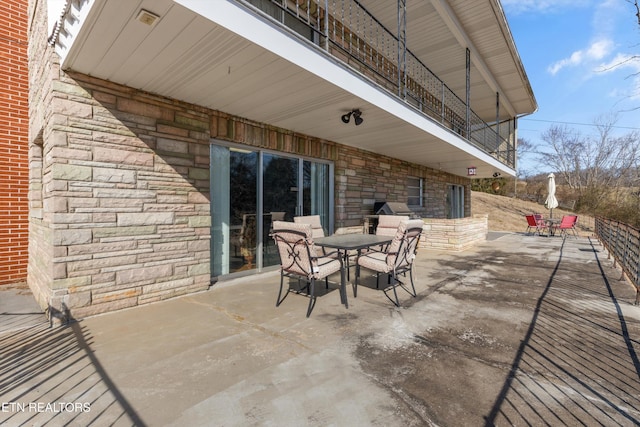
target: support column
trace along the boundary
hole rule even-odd
[[[397,35],[398,43],[398,94],[402,99],[406,99],[406,0],[398,0],[397,4],[398,30],[398,37]]]
[[[499,109],[500,105],[500,101],[499,92],[496,92],[496,146],[496,151],[497,157],[499,160],[500,144],[501,140],[500,133],[500,111]]]
[[[470,123],[471,116],[470,103],[470,64],[471,66],[470,52],[469,48],[466,48],[466,127],[466,138],[470,140],[470,132],[471,128]]]

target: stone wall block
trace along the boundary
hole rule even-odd
[[[199,275],[203,275],[211,273],[210,272],[210,263],[208,262],[201,262],[201,263],[193,265],[188,268],[188,275],[191,277]]]
[[[92,301],[91,292],[87,291],[83,292],[73,292],[68,294],[64,296],[64,301],[69,309],[74,309],[80,307],[84,307],[90,305]]]
[[[161,138],[157,138],[156,145],[157,150],[172,153],[178,153],[185,154],[189,153],[189,143],[184,141],[180,141],[173,139]]]
[[[204,193],[200,191],[189,191],[187,196],[187,200],[189,204],[209,204],[209,195],[208,193]]]
[[[198,118],[187,116],[181,113],[175,113],[175,123],[182,125],[185,127],[201,131],[202,132],[209,133],[210,126],[209,124],[208,115],[202,115]]]
[[[49,153],[49,158],[52,159],[77,160],[86,161],[91,160],[92,155],[90,150],[84,149],[70,148],[62,146],[53,147]]]
[[[52,83],[52,89],[53,91],[62,93],[76,97],[90,99],[92,95],[86,90],[82,87],[75,84],[71,84],[60,80],[54,80]]]
[[[134,287],[130,288],[127,288],[104,292],[94,292],[92,296],[92,301],[96,304],[111,302],[119,300],[126,300],[138,296],[142,293],[142,289],[139,287]]]
[[[157,236],[156,230],[156,226],[152,225],[146,225],[148,226],[128,227],[111,227],[99,228],[94,230],[94,237],[97,239],[101,239],[123,237],[136,238],[142,236],[150,238]]]
[[[189,179],[209,181],[210,174],[209,169],[203,168],[189,168]]]
[[[163,111],[161,107],[144,102],[139,101],[122,97],[118,97],[116,105],[118,110],[122,112],[129,113],[140,116],[149,117],[159,119],[163,119]]]
[[[93,235],[92,230],[88,229],[60,229],[58,230],[54,230],[53,237],[53,244],[57,246],[61,246],[78,245],[90,243]]]
[[[118,252],[124,252],[133,250],[138,246],[135,240],[128,240],[126,241],[93,243],[69,246],[67,250],[70,256],[85,254],[105,254],[103,253],[112,254]]]
[[[171,280],[142,286],[142,294],[151,294],[164,291],[173,292],[180,288],[189,286],[193,284],[193,278],[182,278],[184,279]]]
[[[93,116],[93,109],[91,105],[60,98],[54,98],[52,102],[51,110],[56,112],[63,116],[78,118],[83,118],[88,119]]]
[[[200,216],[190,216],[188,222],[189,227],[195,227],[193,228],[202,227],[210,227],[211,225],[211,217],[207,215],[207,216],[202,215]]]
[[[73,288],[76,289],[91,284],[91,278],[88,276],[79,277],[54,280],[53,285],[53,289],[62,291],[66,294],[69,288]]]
[[[87,166],[83,166],[67,164],[58,164],[60,163],[52,165],[52,177],[54,180],[73,181],[91,181],[92,177],[92,168]]]
[[[93,150],[93,161],[98,162],[116,165],[124,165],[137,166],[152,167],[154,163],[154,156],[152,153],[137,151],[117,149],[113,149],[102,147],[95,147]]]
[[[166,225],[174,223],[175,214],[172,212],[143,212],[139,213],[117,213],[117,225],[120,227],[138,226],[151,225]]]
[[[188,242],[188,246],[187,251],[190,253],[205,251],[208,253],[210,249],[210,240],[208,239],[199,239],[197,240],[193,240]]]
[[[117,199],[137,199],[138,201],[144,199],[148,199],[153,200],[156,194],[154,191],[142,189],[143,190],[135,189],[124,189],[102,188],[95,188],[93,192],[94,197],[100,198]],[[132,203],[127,201],[126,203]]]
[[[92,215],[89,213],[55,213],[52,218],[56,224],[87,224],[92,222]]]
[[[136,183],[136,172],[133,170],[128,170],[116,168],[111,168],[93,167],[93,178],[95,182],[116,183],[132,184]]]
[[[176,126],[172,124],[157,123],[156,128],[156,132],[163,134],[174,135],[178,137],[186,138],[189,137],[189,129],[181,127]]]
[[[121,284],[134,283],[146,281],[155,281],[155,280],[172,276],[173,272],[171,265],[165,264],[167,265],[160,265],[124,270],[116,272],[116,284],[120,285]]]

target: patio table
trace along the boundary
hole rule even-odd
[[[544,220],[547,226],[549,231],[548,232],[550,236],[555,236],[556,227],[560,224],[561,220],[556,218],[548,218]]]
[[[314,239],[314,244],[321,247],[337,249],[343,258],[343,266],[346,266],[347,280],[350,280],[348,257],[349,251],[356,250],[359,256],[362,249],[365,249],[373,246],[384,245],[389,243],[393,240],[393,236],[388,236],[368,234],[343,234],[339,235],[335,235]]]

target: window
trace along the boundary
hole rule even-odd
[[[408,195],[407,204],[409,206],[423,206],[423,200],[422,196],[423,192],[423,178],[409,177],[407,180],[407,191]]]

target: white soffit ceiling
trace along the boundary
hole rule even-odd
[[[233,1],[203,2],[199,0],[90,0],[91,9],[72,38],[61,38],[59,44],[67,48],[63,53],[63,67],[128,86],[329,140],[343,143],[466,176],[466,167],[473,166],[490,176],[496,169],[509,174],[514,172],[441,126],[422,116],[334,60],[318,54],[315,47],[271,27],[264,19],[253,18],[250,30],[261,31],[259,27],[268,28],[268,32],[251,36],[229,30],[235,22],[226,22],[226,27],[215,22],[223,10],[242,13],[245,28],[250,16]],[[433,4],[442,8],[441,0],[408,2],[408,34],[409,48],[424,59],[425,63],[453,89],[464,87],[464,48],[439,16]],[[498,83],[513,93],[514,99],[505,99],[519,115],[531,112],[535,105],[528,83],[518,71],[520,64],[513,64],[513,53],[503,46],[495,46],[495,52],[481,63],[472,62],[472,92],[477,94],[472,103],[475,113],[485,112],[485,121],[495,119],[495,92],[491,86]],[[396,14],[395,2],[387,0],[362,1],[377,17],[391,21]],[[353,108],[361,108],[365,121],[362,126],[344,125],[339,116]],[[273,37],[286,36],[290,41],[286,47],[300,53],[286,60],[287,52],[276,53],[268,44],[275,44]],[[178,3],[193,3],[202,8],[208,3],[216,13],[208,19],[205,13],[195,13]],[[151,27],[135,19],[142,9],[159,16]],[[504,70],[504,76],[494,74],[495,82],[485,82],[478,68]],[[476,31],[481,32],[491,18],[483,15]],[[487,9],[492,0],[476,0]],[[489,43],[478,40],[478,53]],[[488,34],[483,39],[499,39],[496,35]],[[459,4],[476,2],[452,1],[453,6]],[[263,37],[251,41],[248,37]],[[510,67],[502,66],[511,61]]]

